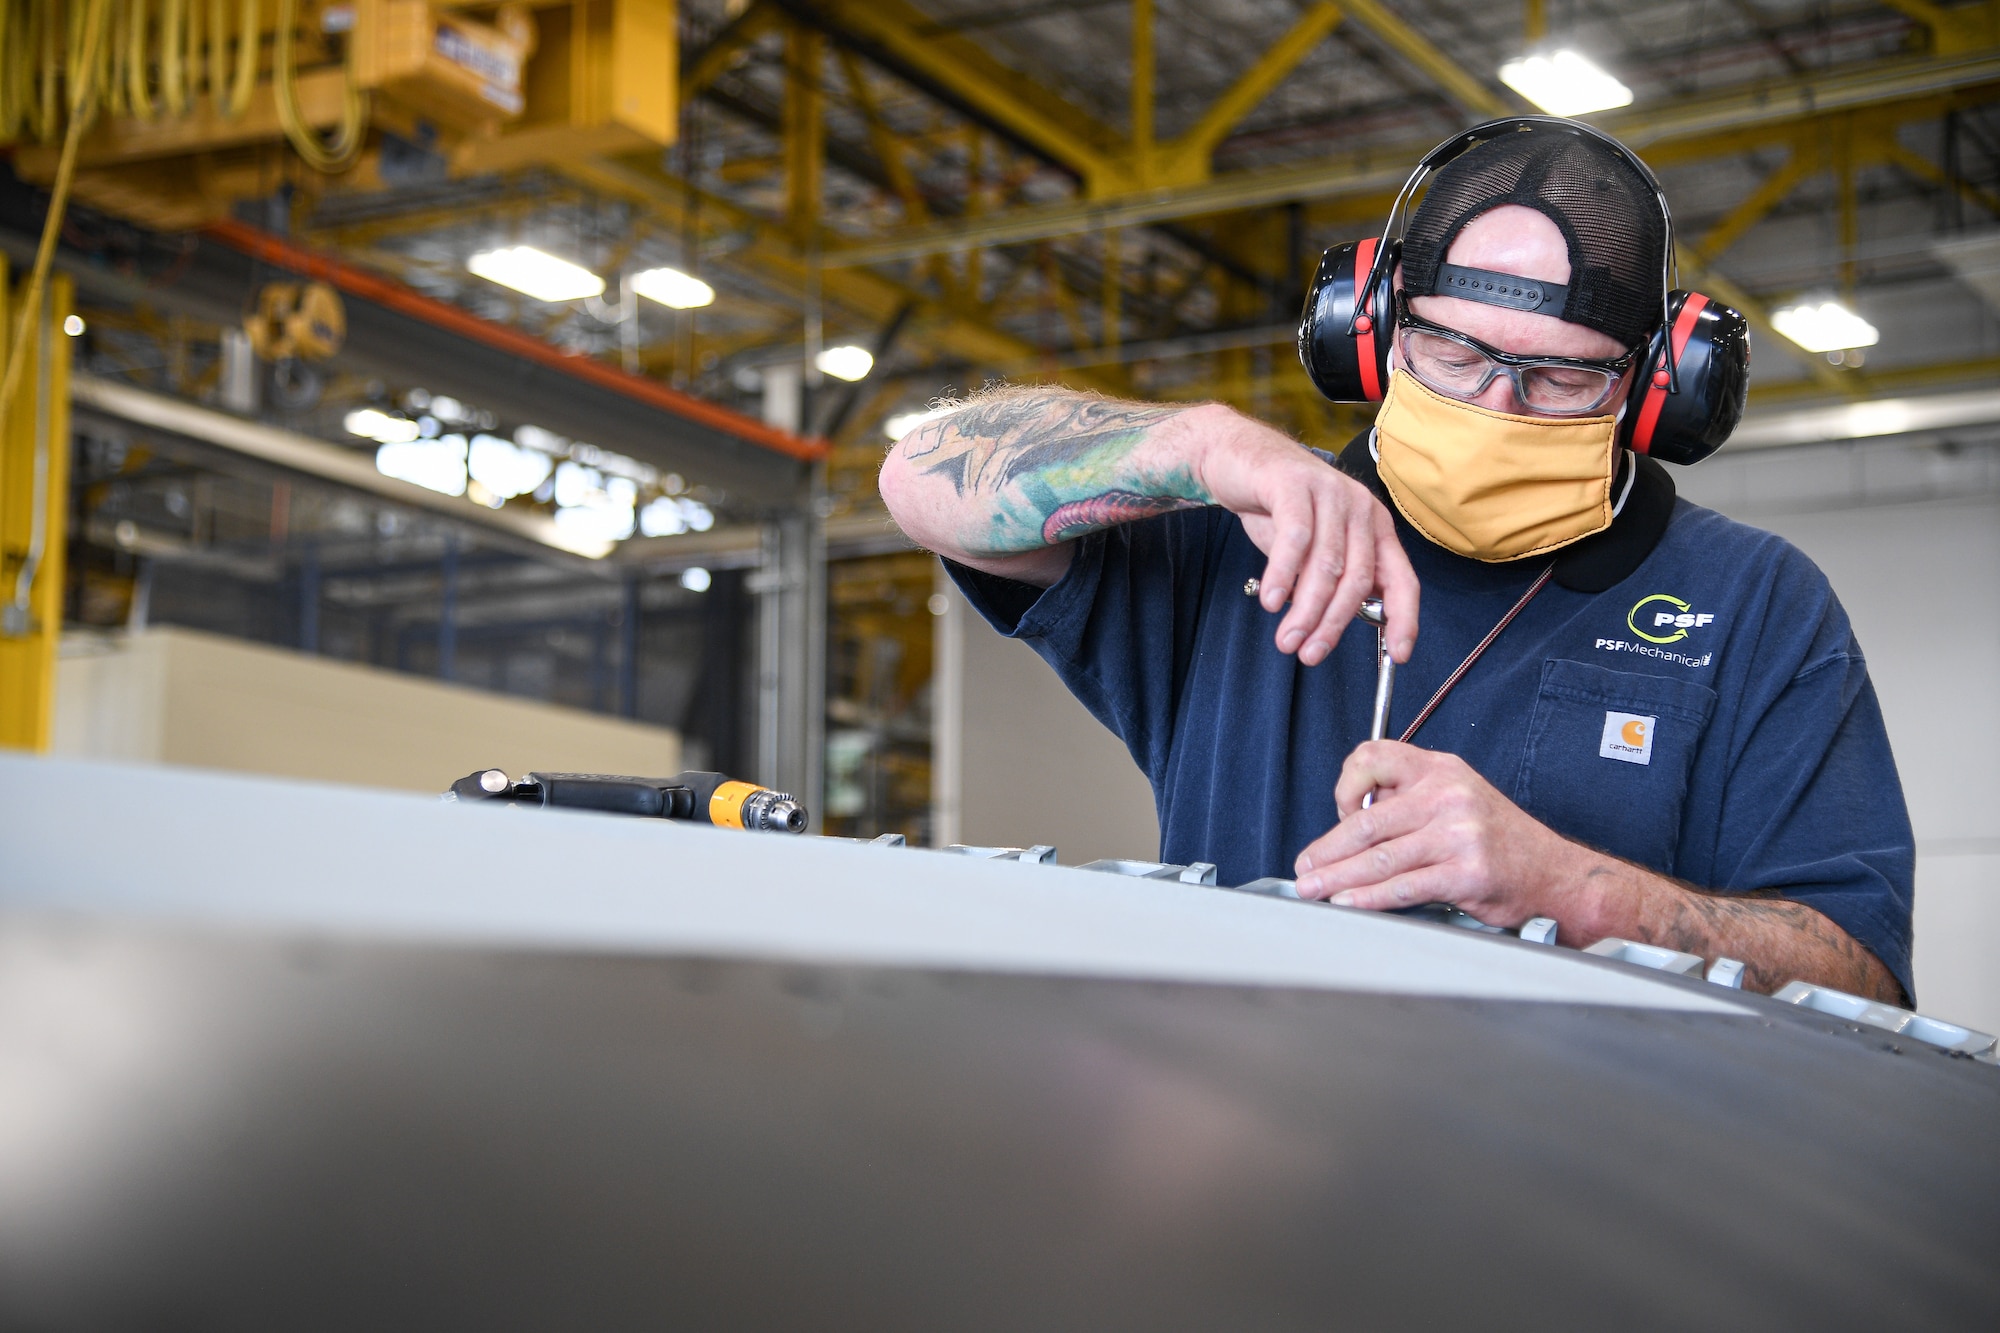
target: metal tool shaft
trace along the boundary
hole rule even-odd
[[[1375,627],[1377,656],[1377,678],[1371,719],[1370,740],[1378,741],[1386,739],[1393,693],[1395,662],[1388,650],[1385,635],[1385,620],[1381,600],[1370,598],[1361,604],[1357,617]],[[1363,796],[1361,803],[1363,808],[1371,807],[1376,793],[1372,790]]]

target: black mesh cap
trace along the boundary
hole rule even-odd
[[[1661,320],[1666,219],[1651,184],[1613,148],[1589,137],[1556,129],[1528,129],[1480,142],[1436,170],[1404,233],[1402,252],[1405,291],[1412,295],[1437,295],[1438,271],[1452,241],[1469,221],[1499,205],[1516,204],[1535,209],[1552,219],[1566,237],[1572,270],[1564,319],[1607,333],[1629,348],[1644,340]]]

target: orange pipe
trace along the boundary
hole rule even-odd
[[[301,248],[275,235],[232,219],[203,228],[207,235],[254,258],[327,283],[344,292],[500,350],[561,371],[646,404],[803,461],[819,461],[830,447],[824,440],[800,436],[641,376],[633,375],[583,355],[567,353],[546,342],[327,255]]]

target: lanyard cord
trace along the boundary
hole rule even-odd
[[[1398,739],[1405,743],[1409,742],[1419,729],[1431,716],[1449,693],[1462,679],[1476,662],[1547,584],[1553,575],[1554,565],[1550,564],[1535,580],[1434,693],[1414,720]]]

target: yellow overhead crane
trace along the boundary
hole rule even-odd
[[[457,175],[665,146],[677,137],[677,21],[675,0],[560,0],[556,3],[443,4],[425,0],[107,0],[106,32],[96,48],[73,189],[80,201],[160,230],[191,229],[225,217],[238,200],[266,196],[284,182],[315,192],[331,177],[362,188],[378,183],[380,137],[388,133],[435,155],[443,171]],[[84,81],[81,35],[90,0],[9,0],[0,27],[0,143],[16,143],[15,170],[30,182],[51,183],[59,170],[68,89]]]

